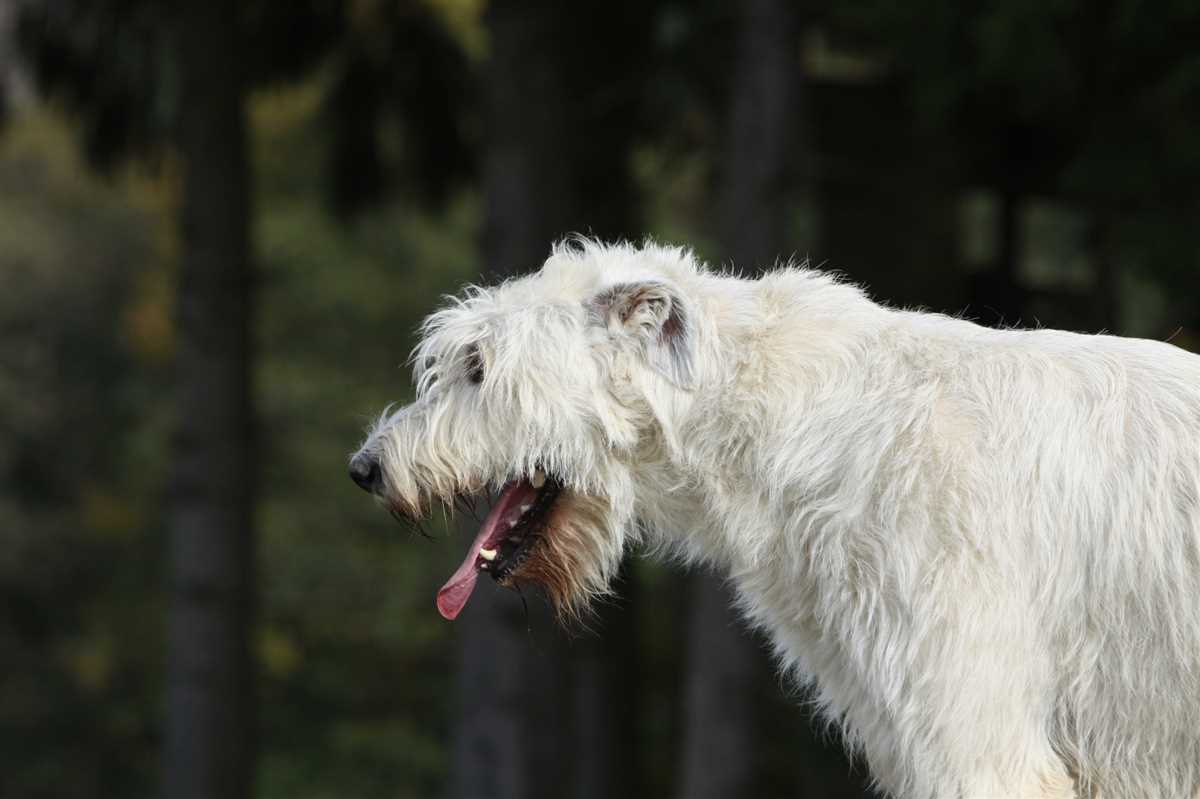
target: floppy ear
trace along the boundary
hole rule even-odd
[[[677,292],[667,284],[656,281],[617,284],[596,295],[588,304],[589,313],[595,322],[605,327],[612,336],[632,338],[639,344],[649,366],[679,388],[690,390],[694,385],[692,349],[694,342],[687,311]]]

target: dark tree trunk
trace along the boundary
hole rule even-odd
[[[801,76],[798,52],[798,37],[794,6],[784,0],[749,0],[741,5],[737,58],[731,90],[726,152],[723,166],[720,204],[723,251],[748,273],[772,265],[776,257],[790,253],[784,228],[786,203],[796,192],[797,153],[806,149],[797,120],[801,95],[797,85]]]
[[[731,595],[724,585],[711,574],[697,574],[691,580],[687,658],[687,673],[684,697],[685,719],[679,778],[679,798],[684,799],[715,799],[754,795],[756,719],[754,683],[761,676],[758,644],[731,609]]]
[[[1092,301],[1094,312],[1093,329],[1099,330],[1118,335],[1121,331],[1119,296],[1119,277],[1113,252],[1111,231],[1112,225],[1108,214],[1104,211],[1095,211],[1089,224],[1086,245],[1093,264],[1095,279]]]
[[[169,799],[238,799],[252,794],[255,745],[254,679],[249,643],[253,615],[254,540],[251,521],[253,485],[249,326],[252,306],[248,235],[248,182],[243,99],[237,49],[237,4],[232,0],[189,0],[179,5],[178,49],[181,85],[178,149],[184,165],[181,260],[178,291],[177,414],[172,486],[168,509],[170,605],[164,790]]]
[[[484,186],[487,204],[483,246],[486,274],[499,278],[530,271],[546,259],[552,242],[570,231],[570,225],[577,223],[576,200],[572,193],[567,135],[567,90],[554,48],[556,29],[553,4],[500,1],[490,5],[487,18],[492,51],[486,72],[487,145],[484,155]]]
[[[627,228],[636,207],[626,158],[635,120],[630,98],[609,96],[615,70],[630,70],[645,53],[645,43],[613,20],[610,8],[594,4],[568,5],[542,0],[522,3],[501,0],[488,7],[491,56],[486,71],[486,147],[483,164],[486,211],[483,244],[485,282],[536,269],[548,255],[552,242],[574,231],[616,237],[636,233]],[[450,789],[451,799],[625,796],[636,792],[638,769],[633,690],[636,673],[634,618],[627,604],[633,578],[627,575],[620,585],[622,600],[599,607],[590,632],[569,642],[537,597],[528,597],[528,616],[518,597],[489,585],[480,587],[459,624],[459,714],[456,722]],[[605,64],[609,42],[623,52],[621,64]]]
[[[747,273],[770,265],[777,256],[791,252],[784,240],[784,203],[792,163],[791,154],[798,146],[794,136],[799,68],[792,6],[784,0],[754,0],[740,5],[740,23],[720,209],[724,254]],[[713,575],[699,574],[692,579],[684,730],[679,787],[680,799],[697,799],[752,795],[755,772],[756,731],[755,682],[764,672],[764,653],[731,609],[729,591]]]
[[[997,194],[999,205],[996,223],[997,249],[995,261],[989,269],[975,276],[971,289],[971,315],[981,323],[999,327],[1016,326],[1026,322],[1023,318],[1028,302],[1028,296],[1020,281],[1020,265],[1022,246],[1022,234],[1021,219],[1024,194],[1014,186],[1004,186]]]
[[[572,759],[574,764],[573,795],[576,799],[608,799],[612,797],[634,797],[646,795],[642,781],[642,753],[639,743],[637,710],[639,665],[634,608],[637,604],[637,591],[632,572],[627,563],[613,588],[616,600],[606,602],[599,610],[590,630],[573,642],[576,737]]]
[[[458,644],[458,705],[449,794],[452,799],[531,799],[560,796],[569,777],[571,716],[568,650],[543,601],[530,596],[527,616],[520,597],[496,588],[485,577],[455,628]],[[552,41],[551,7],[503,1],[491,4],[487,13],[492,53],[486,71],[487,130],[484,169],[486,212],[483,246],[485,282],[528,271],[543,262],[553,241],[569,231],[572,206],[564,129],[564,89],[548,41]]]

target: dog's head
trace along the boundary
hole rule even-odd
[[[496,497],[462,564],[439,592],[436,605],[451,620],[463,609],[481,572],[506,585],[534,584],[543,588],[560,614],[573,615],[609,586],[627,542],[635,535],[640,472],[663,458],[663,443],[702,375],[699,311],[684,288],[700,276],[689,252],[650,245],[640,248],[577,241],[557,247],[538,273],[490,288],[470,287],[427,319],[413,355],[416,401],[381,418],[350,462],[351,476],[394,512],[419,519],[439,503],[453,507],[458,499],[493,492]]]

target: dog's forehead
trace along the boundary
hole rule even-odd
[[[587,294],[580,286],[572,287],[541,279],[538,273],[524,278],[513,279],[492,287],[470,286],[425,320],[418,349],[420,357],[438,360],[460,358],[475,346],[489,353],[503,342],[518,342],[549,335],[562,336],[586,317],[582,300]]]
[[[543,269],[520,278],[506,282],[495,288],[493,292],[494,308],[500,311],[513,311],[544,304],[580,302],[588,295],[592,281],[584,279],[584,275],[577,273],[572,280],[570,275],[550,273]]]
[[[569,325],[587,318],[588,310],[594,308],[596,299],[615,286],[652,282],[680,283],[697,274],[698,266],[690,251],[653,245],[641,246],[585,243],[577,246],[557,248],[537,271],[490,286],[470,286],[428,319],[424,329],[426,350],[457,350],[470,343],[505,338],[537,321],[543,332],[557,323]]]
[[[643,282],[678,281],[696,273],[696,264],[690,253],[681,249],[649,245],[639,248],[627,245],[590,245],[556,250],[538,270],[524,277],[506,282],[492,289],[497,309],[516,309],[538,303],[571,303],[583,305],[613,286]]]

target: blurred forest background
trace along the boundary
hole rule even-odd
[[[630,558],[617,595],[586,630],[557,631],[538,598],[484,590],[453,626],[437,616],[433,594],[461,556],[465,532],[437,522],[427,542],[400,529],[347,479],[344,466],[369,417],[411,393],[405,362],[419,318],[464,281],[532,270],[566,232],[691,243],[708,262],[752,271],[792,255],[843,272],[884,301],[964,314],[987,324],[1025,324],[1166,338],[1191,348],[1200,329],[1200,5],[1190,0],[1015,0],[983,2],[596,0],[0,0],[0,794],[6,797],[580,797],[868,797],[866,778],[770,667],[762,642],[736,624],[719,581]]]

